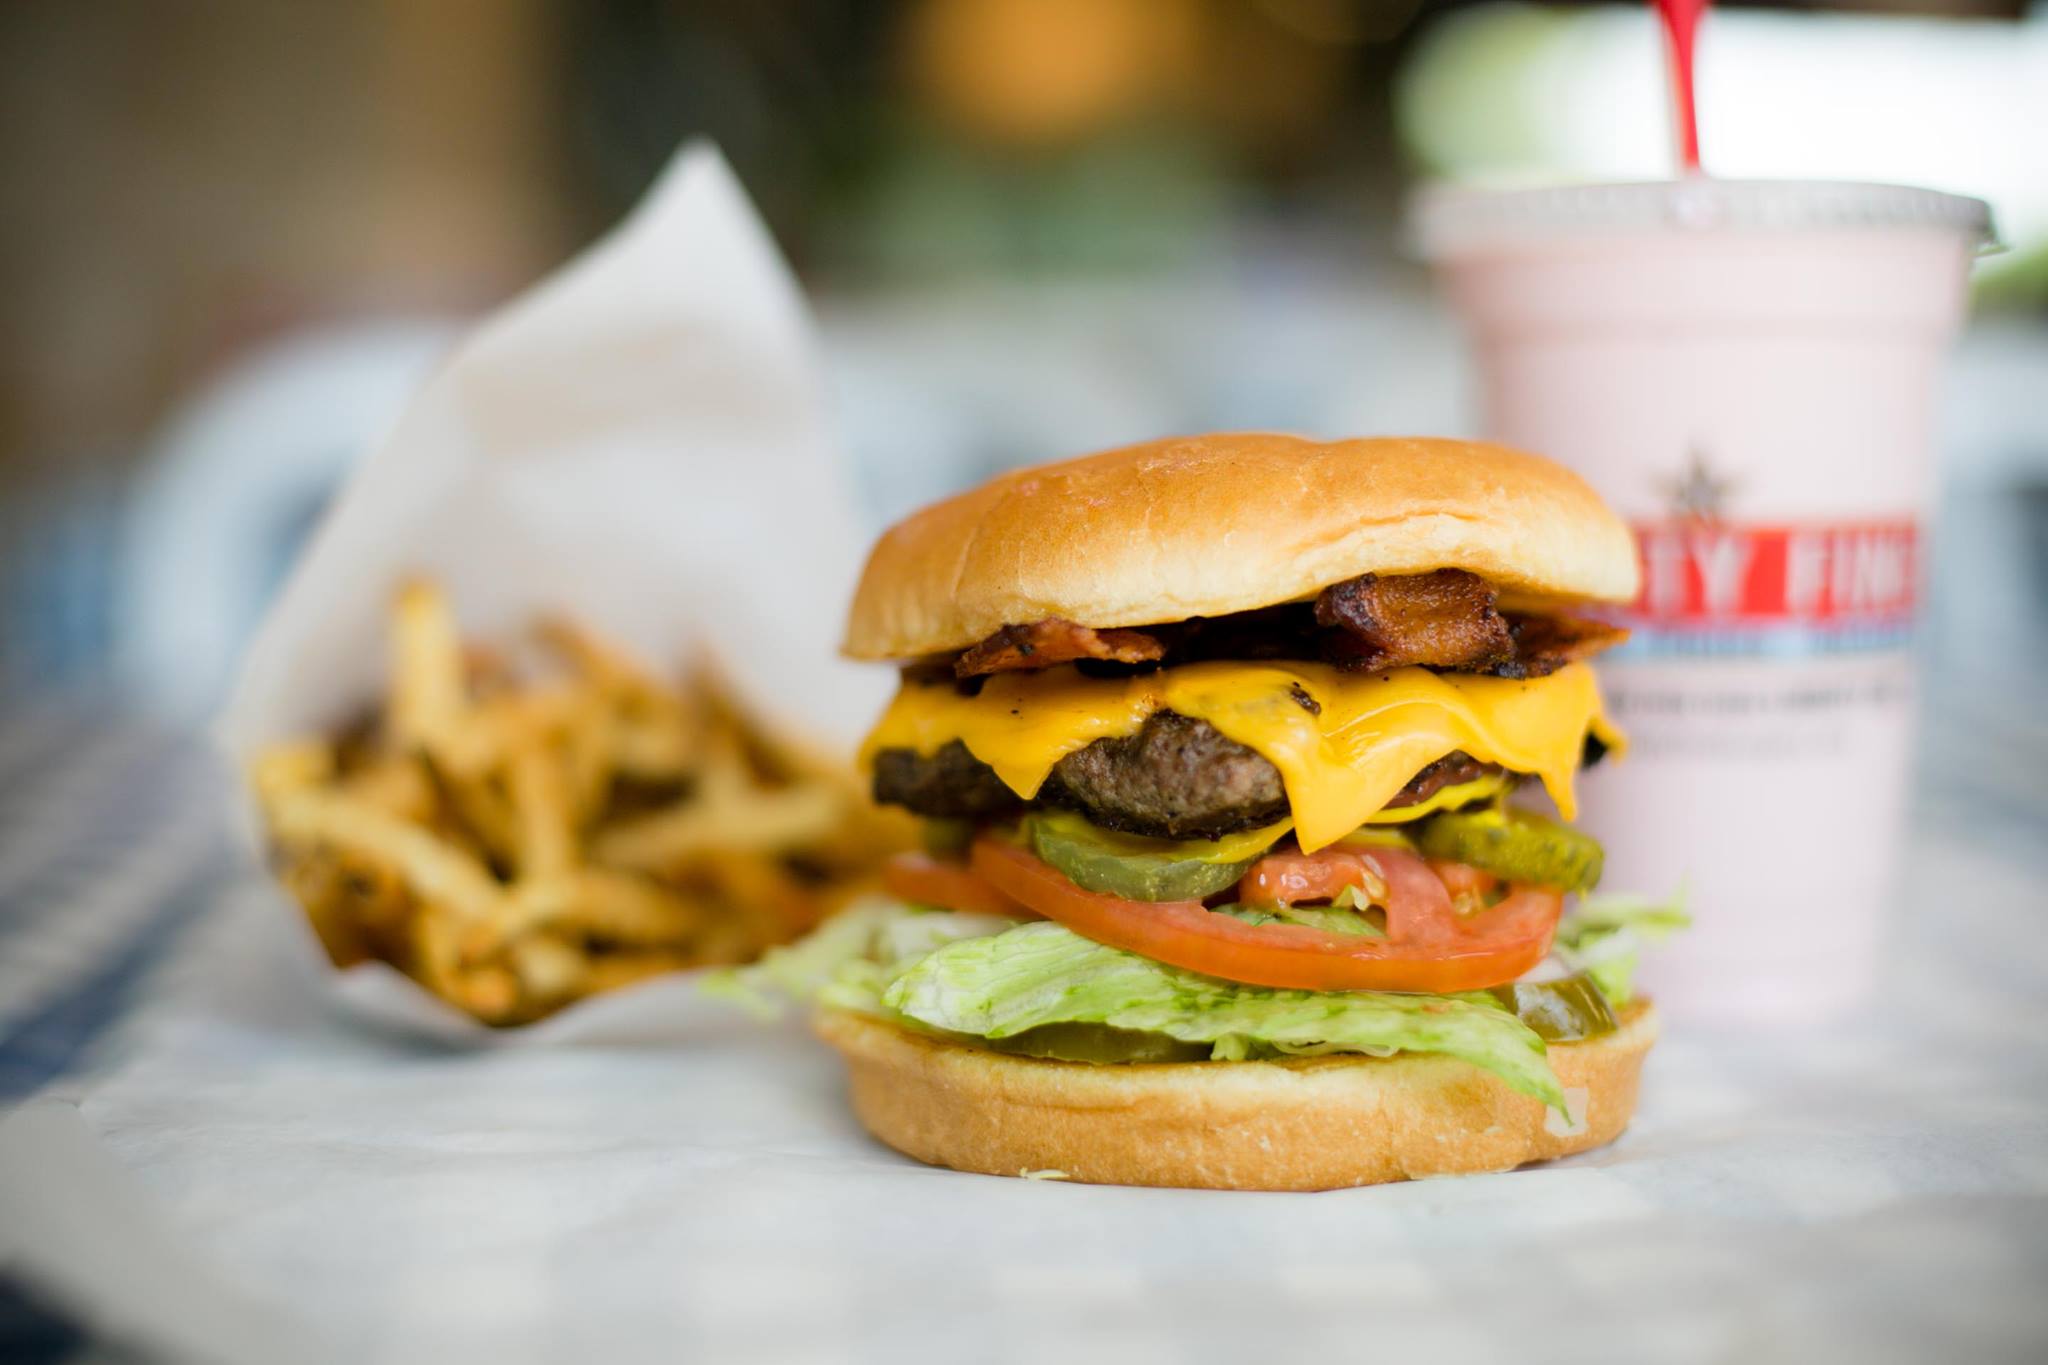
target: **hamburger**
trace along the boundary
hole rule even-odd
[[[1587,607],[1633,599],[1639,571],[1630,532],[1580,479],[1546,459],[1493,445],[1424,439],[1313,440],[1248,432],[1161,440],[1013,473],[912,515],[881,537],[851,604],[845,653],[901,667],[902,685],[861,750],[877,799],[925,819],[927,851],[888,863],[882,894],[754,970],[820,1005],[815,1028],[848,1061],[855,1112],[874,1136],[914,1158],[963,1170],[1113,1183],[1251,1189],[1317,1189],[1512,1167],[1609,1143],[1628,1123],[1658,1019],[1629,983],[1640,939],[1677,923],[1677,910],[1587,895],[1600,881],[1601,847],[1571,826],[1578,770],[1620,747],[1587,660],[1626,636]]]

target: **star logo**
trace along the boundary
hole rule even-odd
[[[1711,522],[1719,521],[1738,484],[1737,479],[1715,473],[1700,450],[1695,447],[1689,453],[1686,468],[1678,477],[1660,480],[1660,487],[1678,519]]]

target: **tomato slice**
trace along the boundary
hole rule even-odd
[[[1480,896],[1492,891],[1501,881],[1496,875],[1464,863],[1433,859],[1428,862],[1429,869],[1441,882],[1454,900],[1464,896]]]
[[[1198,901],[1138,902],[1084,890],[1022,848],[983,835],[971,846],[971,868],[997,890],[1088,938],[1189,970],[1248,984],[1321,991],[1372,990],[1442,993],[1483,988],[1512,981],[1544,959],[1562,907],[1562,895],[1546,888],[1514,887],[1500,904],[1468,916],[1456,915],[1446,887],[1418,856],[1401,849],[1343,849],[1330,876],[1359,876],[1371,869],[1386,888],[1388,925],[1386,938],[1328,933],[1301,925],[1255,925],[1209,910]],[[1328,858],[1333,849],[1313,855],[1274,855],[1279,859]],[[1290,869],[1272,867],[1267,874],[1276,881]],[[1245,884],[1260,875],[1256,865]]]
[[[905,900],[952,910],[1025,919],[1037,916],[975,874],[966,864],[918,853],[902,853],[885,862],[880,879],[885,891]]]
[[[1238,899],[1254,906],[1286,906],[1308,901],[1330,901],[1347,887],[1357,887],[1376,905],[1384,907],[1390,937],[1399,941],[1427,942],[1472,923],[1459,913],[1476,905],[1500,883],[1494,875],[1461,863],[1423,859],[1401,848],[1332,845],[1312,854],[1290,851],[1266,855],[1251,866],[1238,886]]]

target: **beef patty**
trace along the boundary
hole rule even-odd
[[[1289,807],[1280,773],[1264,756],[1225,737],[1207,722],[1167,710],[1154,713],[1134,736],[1101,739],[1059,761],[1039,794],[1038,803],[1076,808],[1098,825],[1131,833],[1177,839],[1219,836],[1272,823],[1285,816]],[[1028,805],[956,739],[926,758],[901,748],[878,752],[874,767],[874,799],[932,818],[986,819],[1012,814]],[[1458,751],[1423,768],[1389,804],[1390,808],[1420,803],[1441,788],[1501,770]]]
[[[1099,740],[1059,761],[1052,774],[1059,788],[1051,799],[1079,809],[1095,824],[1112,829],[1169,838],[1211,837],[1272,823],[1289,809],[1281,775],[1267,759],[1245,746],[1228,739],[1207,722],[1169,711],[1153,712],[1136,735]]]

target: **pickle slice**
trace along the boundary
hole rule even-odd
[[[1547,1042],[1574,1041],[1614,1031],[1619,1026],[1610,1004],[1588,973],[1581,973],[1561,979],[1541,982],[1513,982],[1490,988],[1489,993]]]
[[[1414,844],[1409,834],[1405,832],[1399,826],[1366,824],[1335,841],[1340,846],[1363,847],[1392,847],[1414,851]]]
[[[1165,854],[1208,863],[1241,863],[1267,853],[1292,827],[1291,817],[1271,825],[1211,839],[1170,840],[1120,832],[1094,825],[1076,811],[1052,808],[1038,813],[1032,818],[1047,822],[1086,838],[1104,850],[1121,856],[1136,857]]]
[[[1082,888],[1139,901],[1197,900],[1234,885],[1285,829],[1277,825],[1265,843],[1240,835],[1221,841],[1176,841],[1149,839],[1102,830],[1070,811],[1046,811],[1032,814],[1025,824],[1033,852]]]
[[[957,857],[963,855],[974,836],[976,828],[972,821],[946,818],[929,818],[922,821],[921,840],[926,852],[935,857]]]
[[[1501,807],[1441,813],[1414,828],[1416,845],[1426,857],[1469,864],[1509,881],[1552,887],[1567,892],[1586,892],[1598,884],[1605,856],[1598,841],[1537,814]]]
[[[1046,1024],[1003,1039],[975,1039],[976,1044],[1000,1052],[1045,1059],[1102,1064],[1148,1063],[1172,1063],[1209,1060],[1213,1048],[1209,1043],[1186,1043],[1165,1035],[1120,1029],[1104,1025],[1083,1023]]]

